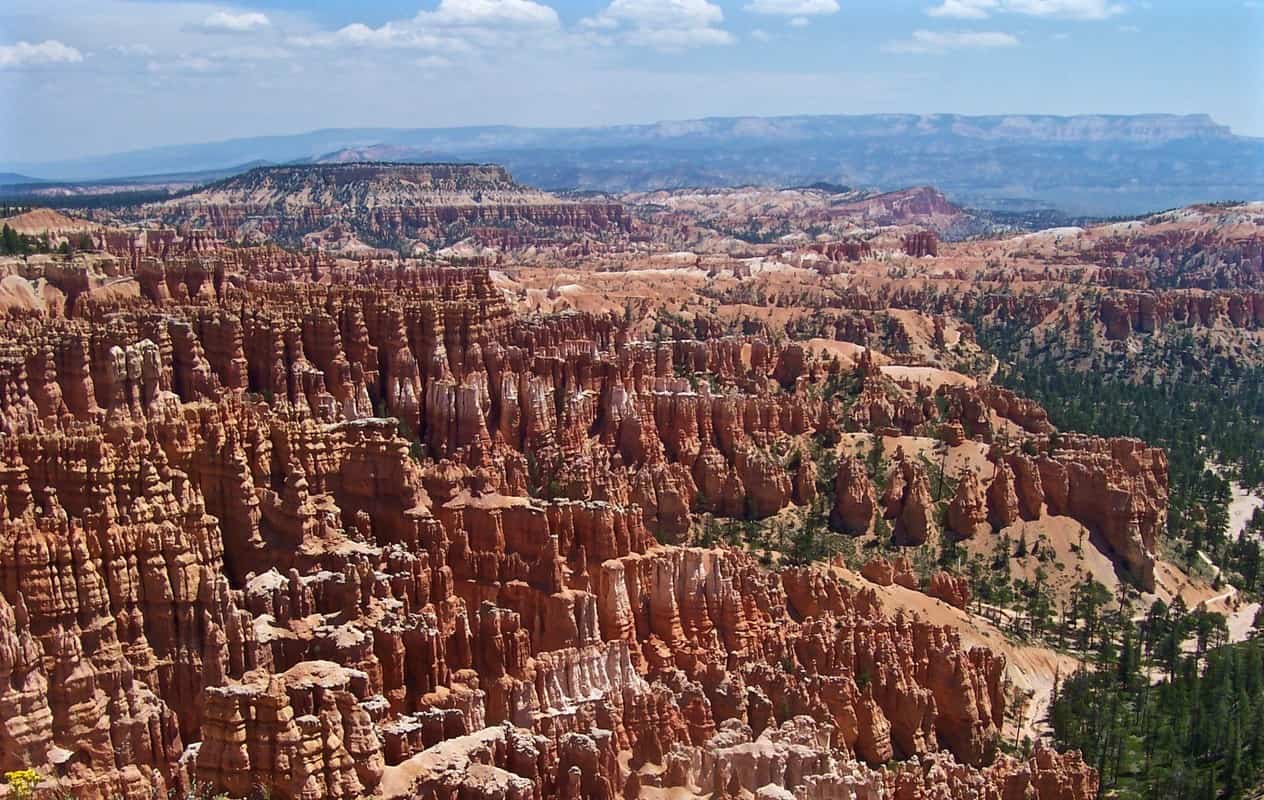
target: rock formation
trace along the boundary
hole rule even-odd
[[[850,534],[867,533],[871,527],[877,506],[877,499],[874,487],[865,468],[858,459],[850,456],[839,460],[835,485],[835,501],[831,514],[831,524],[837,529]]]
[[[993,477],[987,491],[987,516],[992,527],[999,531],[1019,520],[1017,495],[1014,486],[1014,475],[1008,463],[996,460],[993,464]]]
[[[953,498],[948,507],[946,519],[948,531],[958,538],[968,538],[989,533],[992,529],[988,523],[988,509],[987,498],[975,472],[967,469],[960,478]]]
[[[13,313],[0,317],[0,610],[0,770],[36,766],[60,788],[85,798],[144,798],[201,784],[237,797],[261,790],[278,797],[615,797],[652,786],[830,798],[859,787],[878,796],[945,797],[972,787],[985,797],[1085,800],[1096,792],[1095,774],[1076,757],[1038,750],[1027,763],[996,756],[1007,703],[1001,656],[963,644],[958,632],[906,614],[882,615],[872,587],[853,589],[817,566],[771,571],[745,550],[658,543],[688,537],[695,511],[753,519],[821,502],[809,442],[840,427],[841,409],[823,398],[820,361],[756,333],[661,343],[638,337],[616,313],[514,314],[486,270],[364,264],[364,270],[265,248],[237,248],[222,255],[145,262],[132,295],[84,289],[64,315]],[[1122,557],[1142,568],[1164,514],[1165,461],[1138,443],[1065,437],[1065,448],[1034,461],[1047,513],[1069,513],[1097,527]],[[900,454],[883,503],[901,543],[918,543],[933,535],[933,502],[924,468]],[[841,460],[834,523],[850,533],[868,530],[878,502],[862,464]],[[932,398],[910,394],[899,399],[907,424],[939,425]],[[961,587],[944,577],[931,590],[963,604]],[[979,525],[977,485],[958,516]],[[915,584],[907,559],[897,560],[890,580]]]
[[[396,240],[415,240],[432,244],[448,244],[454,231],[476,226],[573,235],[625,232],[631,222],[618,202],[569,201],[517,184],[501,166],[458,164],[349,163],[260,167],[219,182],[192,194],[143,208],[141,213],[158,217],[168,224],[208,229],[224,240],[238,240],[264,233],[273,240],[296,244],[343,237],[330,234],[343,228],[355,239],[384,245]]]
[[[933,508],[934,504],[929,484],[924,468],[911,458],[907,458],[901,449],[897,454],[892,472],[883,498],[884,516],[894,521],[894,539],[900,545],[920,545],[926,541],[934,529]]]
[[[927,591],[930,596],[939,598],[956,607],[963,609],[967,608],[970,598],[969,582],[963,577],[952,575],[939,569],[932,575]]]

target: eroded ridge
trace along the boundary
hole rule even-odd
[[[1153,565],[1154,533],[1166,514],[1164,454],[1134,441],[1061,436],[1055,444],[1041,409],[1002,390],[969,386],[920,387],[891,380],[867,357],[849,365],[761,333],[694,340],[647,340],[616,314],[517,314],[482,269],[394,269],[356,286],[304,258],[244,251],[230,256],[135,257],[135,293],[111,293],[90,282],[57,313],[9,312],[0,327],[0,768],[37,765],[80,797],[144,797],[201,783],[235,796],[512,798],[698,795],[816,798],[1025,798],[1085,800],[1096,795],[1096,774],[1078,758],[1038,747],[1027,760],[998,754],[1009,701],[1002,656],[963,643],[958,632],[907,613],[885,614],[872,588],[855,588],[825,566],[770,569],[743,549],[683,546],[695,513],[760,519],[816,500],[816,468],[803,442],[820,434],[949,431],[987,464],[973,480],[961,480],[941,531],[923,462],[899,452],[881,498],[855,464],[839,471],[835,528],[868,530],[878,517],[893,519],[897,537],[976,536],[1017,519],[1066,514],[1093,528],[1143,582]],[[854,403],[822,390],[841,378],[859,382]]]

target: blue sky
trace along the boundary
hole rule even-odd
[[[38,161],[161,145],[338,127],[420,127],[498,123],[543,126],[629,123],[720,115],[871,112],[1054,113],[1205,112],[1242,134],[1264,136],[1264,0],[925,0],[441,0],[358,3],[269,0],[245,4],[124,0],[6,0],[0,7],[0,161]]]

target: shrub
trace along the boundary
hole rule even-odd
[[[34,791],[44,779],[39,772],[32,768],[26,768],[5,773],[5,781],[10,789],[15,800],[27,800],[32,797]]]

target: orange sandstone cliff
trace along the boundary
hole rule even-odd
[[[133,295],[85,292],[57,316],[13,312],[0,321],[0,770],[32,766],[81,798],[142,798],[199,784],[239,797],[263,790],[277,797],[618,798],[669,790],[718,797],[1087,799],[1096,796],[1096,774],[1078,758],[1039,747],[1025,761],[997,753],[1008,702],[1001,655],[963,644],[957,632],[902,613],[884,615],[871,589],[854,589],[817,567],[771,571],[742,550],[682,546],[696,512],[759,519],[814,499],[814,467],[778,454],[776,443],[848,424],[815,387],[826,372],[802,352],[757,335],[659,342],[641,340],[610,314],[516,315],[480,269],[410,269],[344,281],[301,259],[231,255],[139,263]],[[1096,528],[1144,582],[1166,508],[1163,454],[1131,441],[1067,437],[1031,462],[995,444],[986,473],[961,483],[946,522],[955,536],[980,536],[1018,516],[1064,513]],[[925,470],[910,457],[896,462],[895,490],[880,499],[855,458],[839,469],[835,525],[858,534],[884,513],[903,540],[938,535]],[[976,441],[990,441],[990,418],[1014,401],[975,389],[942,404],[913,396],[894,401],[872,390],[867,418],[850,423],[907,429],[958,423]],[[969,600],[951,576],[936,576],[931,591],[960,606]]]

